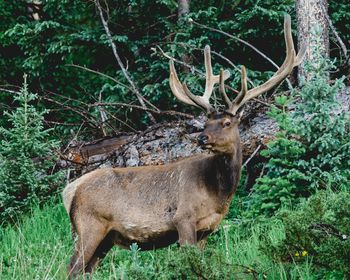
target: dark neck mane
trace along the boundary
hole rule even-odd
[[[239,182],[241,170],[242,160],[241,150],[240,145],[237,145],[235,151],[231,154],[219,154],[213,155],[211,159],[207,162],[208,164],[204,175],[208,187],[214,191],[219,193],[224,196],[231,196],[236,190]]]

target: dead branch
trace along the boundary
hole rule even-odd
[[[20,91],[11,90],[4,88],[0,88],[0,92],[1,91],[13,94],[18,94],[19,92]]]
[[[84,119],[94,128],[98,128],[99,124],[94,120],[94,118],[89,117],[90,113],[89,112],[85,112],[80,109],[62,103],[48,97],[44,96],[40,96],[41,99],[44,99],[52,103],[60,106],[61,110],[64,109],[69,110],[74,112],[80,116]],[[7,92],[13,94],[17,94],[20,92],[17,90],[11,90],[4,88],[0,88],[0,91]],[[71,124],[63,123],[65,124],[58,122],[45,120],[46,123],[56,124],[69,126],[68,125],[74,126],[77,124]],[[72,99],[68,97],[53,93],[54,92],[45,91],[47,92],[64,98],[71,101],[72,100],[80,102],[80,101]],[[12,86],[15,87],[17,86]]]
[[[160,50],[162,56],[166,57],[167,59],[172,60],[178,64],[179,64],[188,68],[189,70],[190,68],[191,73],[197,73],[201,76],[205,77],[205,73],[199,70],[192,65],[190,65],[169,55],[165,53],[159,45],[155,46]],[[157,52],[156,49],[157,48],[151,48],[155,53]]]
[[[72,98],[68,96],[63,95],[52,91],[41,88],[42,93],[44,94],[48,94],[56,96],[66,100],[67,101],[74,103],[75,101],[75,103],[79,103],[79,105],[84,105],[82,106],[88,107],[89,104],[77,99]]]
[[[239,72],[242,70],[237,66],[230,60],[226,57],[215,51],[212,51],[210,52],[224,60],[230,65],[237,71]],[[252,87],[256,87],[256,86],[253,82],[249,77],[247,77],[247,81],[249,82]]]
[[[105,110],[106,113],[113,119],[123,124],[130,129],[135,132],[136,132],[138,131],[127,123],[122,120],[111,113],[109,111]],[[97,105],[97,107],[104,107],[101,105]],[[144,107],[139,106],[142,108]]]
[[[243,167],[247,165],[257,153],[260,149],[262,146],[260,143],[258,146],[248,159],[246,160],[242,166]]]
[[[184,117],[189,119],[193,119],[194,117],[193,115],[185,113],[174,111],[173,110],[157,111],[153,109],[147,108],[145,108],[141,106],[131,104],[116,102],[106,103],[100,102],[98,102],[96,103],[88,105],[92,107],[99,106],[115,106],[126,107],[135,109],[139,110],[148,111],[154,114],[163,115],[179,116]]]
[[[123,83],[112,77],[108,75],[103,73],[89,68],[85,66],[82,66],[74,64],[67,64],[65,66],[78,68],[104,77],[111,80],[117,84],[118,84],[126,88],[131,91],[132,91],[132,89]]]
[[[95,0],[95,3],[99,11],[100,16],[101,20],[110,44],[112,48],[113,53],[126,79],[127,79],[131,86],[132,92],[134,92],[142,107],[146,108],[145,99],[141,94],[133,81],[129,75],[128,72],[120,58],[120,57],[117,51],[117,48],[114,42],[107,22],[105,19],[101,5],[99,0]],[[153,123],[155,123],[155,119],[149,111],[148,115],[150,119]]]
[[[346,59],[347,55],[347,48],[344,43],[340,37],[329,16],[323,5],[321,5],[322,9],[322,11],[329,25],[329,26],[338,42],[339,42],[340,47]]]
[[[72,123],[60,122],[56,121],[44,120],[45,123],[54,125],[69,126],[77,126],[81,124],[79,123]]]
[[[56,96],[66,99],[67,101],[76,102],[88,108],[92,107],[96,107],[95,106],[91,106],[91,104],[86,103],[79,100],[56,93],[50,91],[44,90],[44,91]],[[123,124],[127,127],[129,127],[132,131],[136,132],[135,128],[132,127],[122,120],[116,117],[111,113],[107,111],[104,111],[111,116],[113,116],[112,118]],[[108,125],[113,131],[113,132],[117,133],[117,132],[113,126],[107,121],[105,121],[104,124]],[[142,108],[144,107],[139,106]],[[86,113],[90,114],[89,112]]]
[[[40,97],[50,102],[72,111],[80,116],[84,119],[86,120],[86,122],[90,124],[93,128],[97,129],[101,126],[100,125],[93,117],[92,118],[90,113],[82,111],[82,110],[75,107],[64,104],[53,99],[45,96]]]

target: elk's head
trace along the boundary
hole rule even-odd
[[[247,88],[247,80],[245,67],[243,66],[241,72],[241,91],[238,92],[229,87],[224,85],[224,81],[229,78],[230,74],[227,70],[221,70],[220,75],[214,75],[212,69],[210,47],[206,46],[204,50],[204,57],[206,73],[205,93],[201,96],[192,94],[186,85],[181,83],[178,78],[174,65],[173,60],[170,60],[170,77],[169,81],[172,92],[179,100],[187,104],[199,107],[206,111],[208,115],[208,120],[203,131],[198,138],[198,143],[204,148],[209,149],[217,153],[232,153],[235,147],[240,142],[238,127],[240,120],[240,113],[238,113],[239,108],[248,101],[271,89],[285,79],[291,72],[294,66],[299,65],[306,51],[305,46],[301,48],[297,56],[294,47],[291,31],[291,20],[289,15],[285,15],[284,29],[286,48],[286,57],[282,65],[274,75],[265,83],[249,90]],[[215,84],[219,84],[219,90],[226,105],[226,109],[222,112],[216,111],[209,102]],[[226,94],[225,88],[235,92],[237,95],[233,102]]]
[[[240,140],[238,131],[238,127],[240,118],[223,112],[224,113],[214,113],[208,116],[204,131],[199,135],[197,140],[199,145],[204,149],[208,149],[214,152],[219,153],[232,153],[235,148],[234,148]]]

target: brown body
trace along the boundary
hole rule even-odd
[[[78,186],[72,207],[72,220],[76,228],[78,235],[91,232],[91,227],[95,228],[100,226],[105,235],[113,230],[113,243],[127,249],[135,241],[141,249],[152,249],[166,246],[178,240],[179,223],[187,222],[182,226],[191,228],[191,234],[197,233],[197,237],[181,236],[189,242],[193,243],[215,229],[226,213],[239,178],[240,170],[239,160],[229,166],[233,161],[233,157],[201,155],[161,167],[146,167],[119,169],[104,169],[95,171],[87,175],[85,181]],[[217,169],[226,164],[232,175],[217,173]],[[90,220],[84,229],[85,219]],[[198,168],[202,171],[198,173]],[[96,192],[101,194],[96,196]]]
[[[236,113],[244,103],[279,84],[302,59],[304,50],[296,56],[291,35],[290,18],[286,16],[285,23],[286,59],[281,67],[270,80],[255,88],[247,90],[245,67],[242,68],[242,88],[232,103],[225,92],[224,80],[229,77],[229,71],[221,71],[220,75],[213,75],[210,59],[210,49],[208,45],[205,49],[206,84],[203,96],[193,95],[186,86],[179,81],[172,61],[170,61],[170,86],[174,95],[184,103],[202,108],[209,114],[205,129],[198,138],[198,142],[203,148],[211,150],[213,154],[205,154],[192,157],[167,165],[129,168],[112,168],[96,170],[67,185],[63,192],[63,196],[65,207],[70,216],[73,230],[79,235],[75,251],[68,268],[69,274],[75,276],[80,270],[91,271],[114,244],[127,248],[134,242],[143,250],[164,247],[179,240],[180,245],[187,244],[194,244],[198,241],[206,238],[219,224],[227,212],[230,203],[238,185],[242,163],[241,147],[238,128],[240,116]],[[220,83],[220,92],[228,108],[222,113],[215,112],[209,100],[216,83]]]

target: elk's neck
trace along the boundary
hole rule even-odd
[[[219,154],[213,155],[212,159],[208,167],[206,178],[210,186],[215,187],[216,191],[218,191],[224,196],[231,196],[236,191],[239,181],[241,172],[242,160],[242,156],[241,149],[240,145],[236,145],[233,152],[228,154]]]

